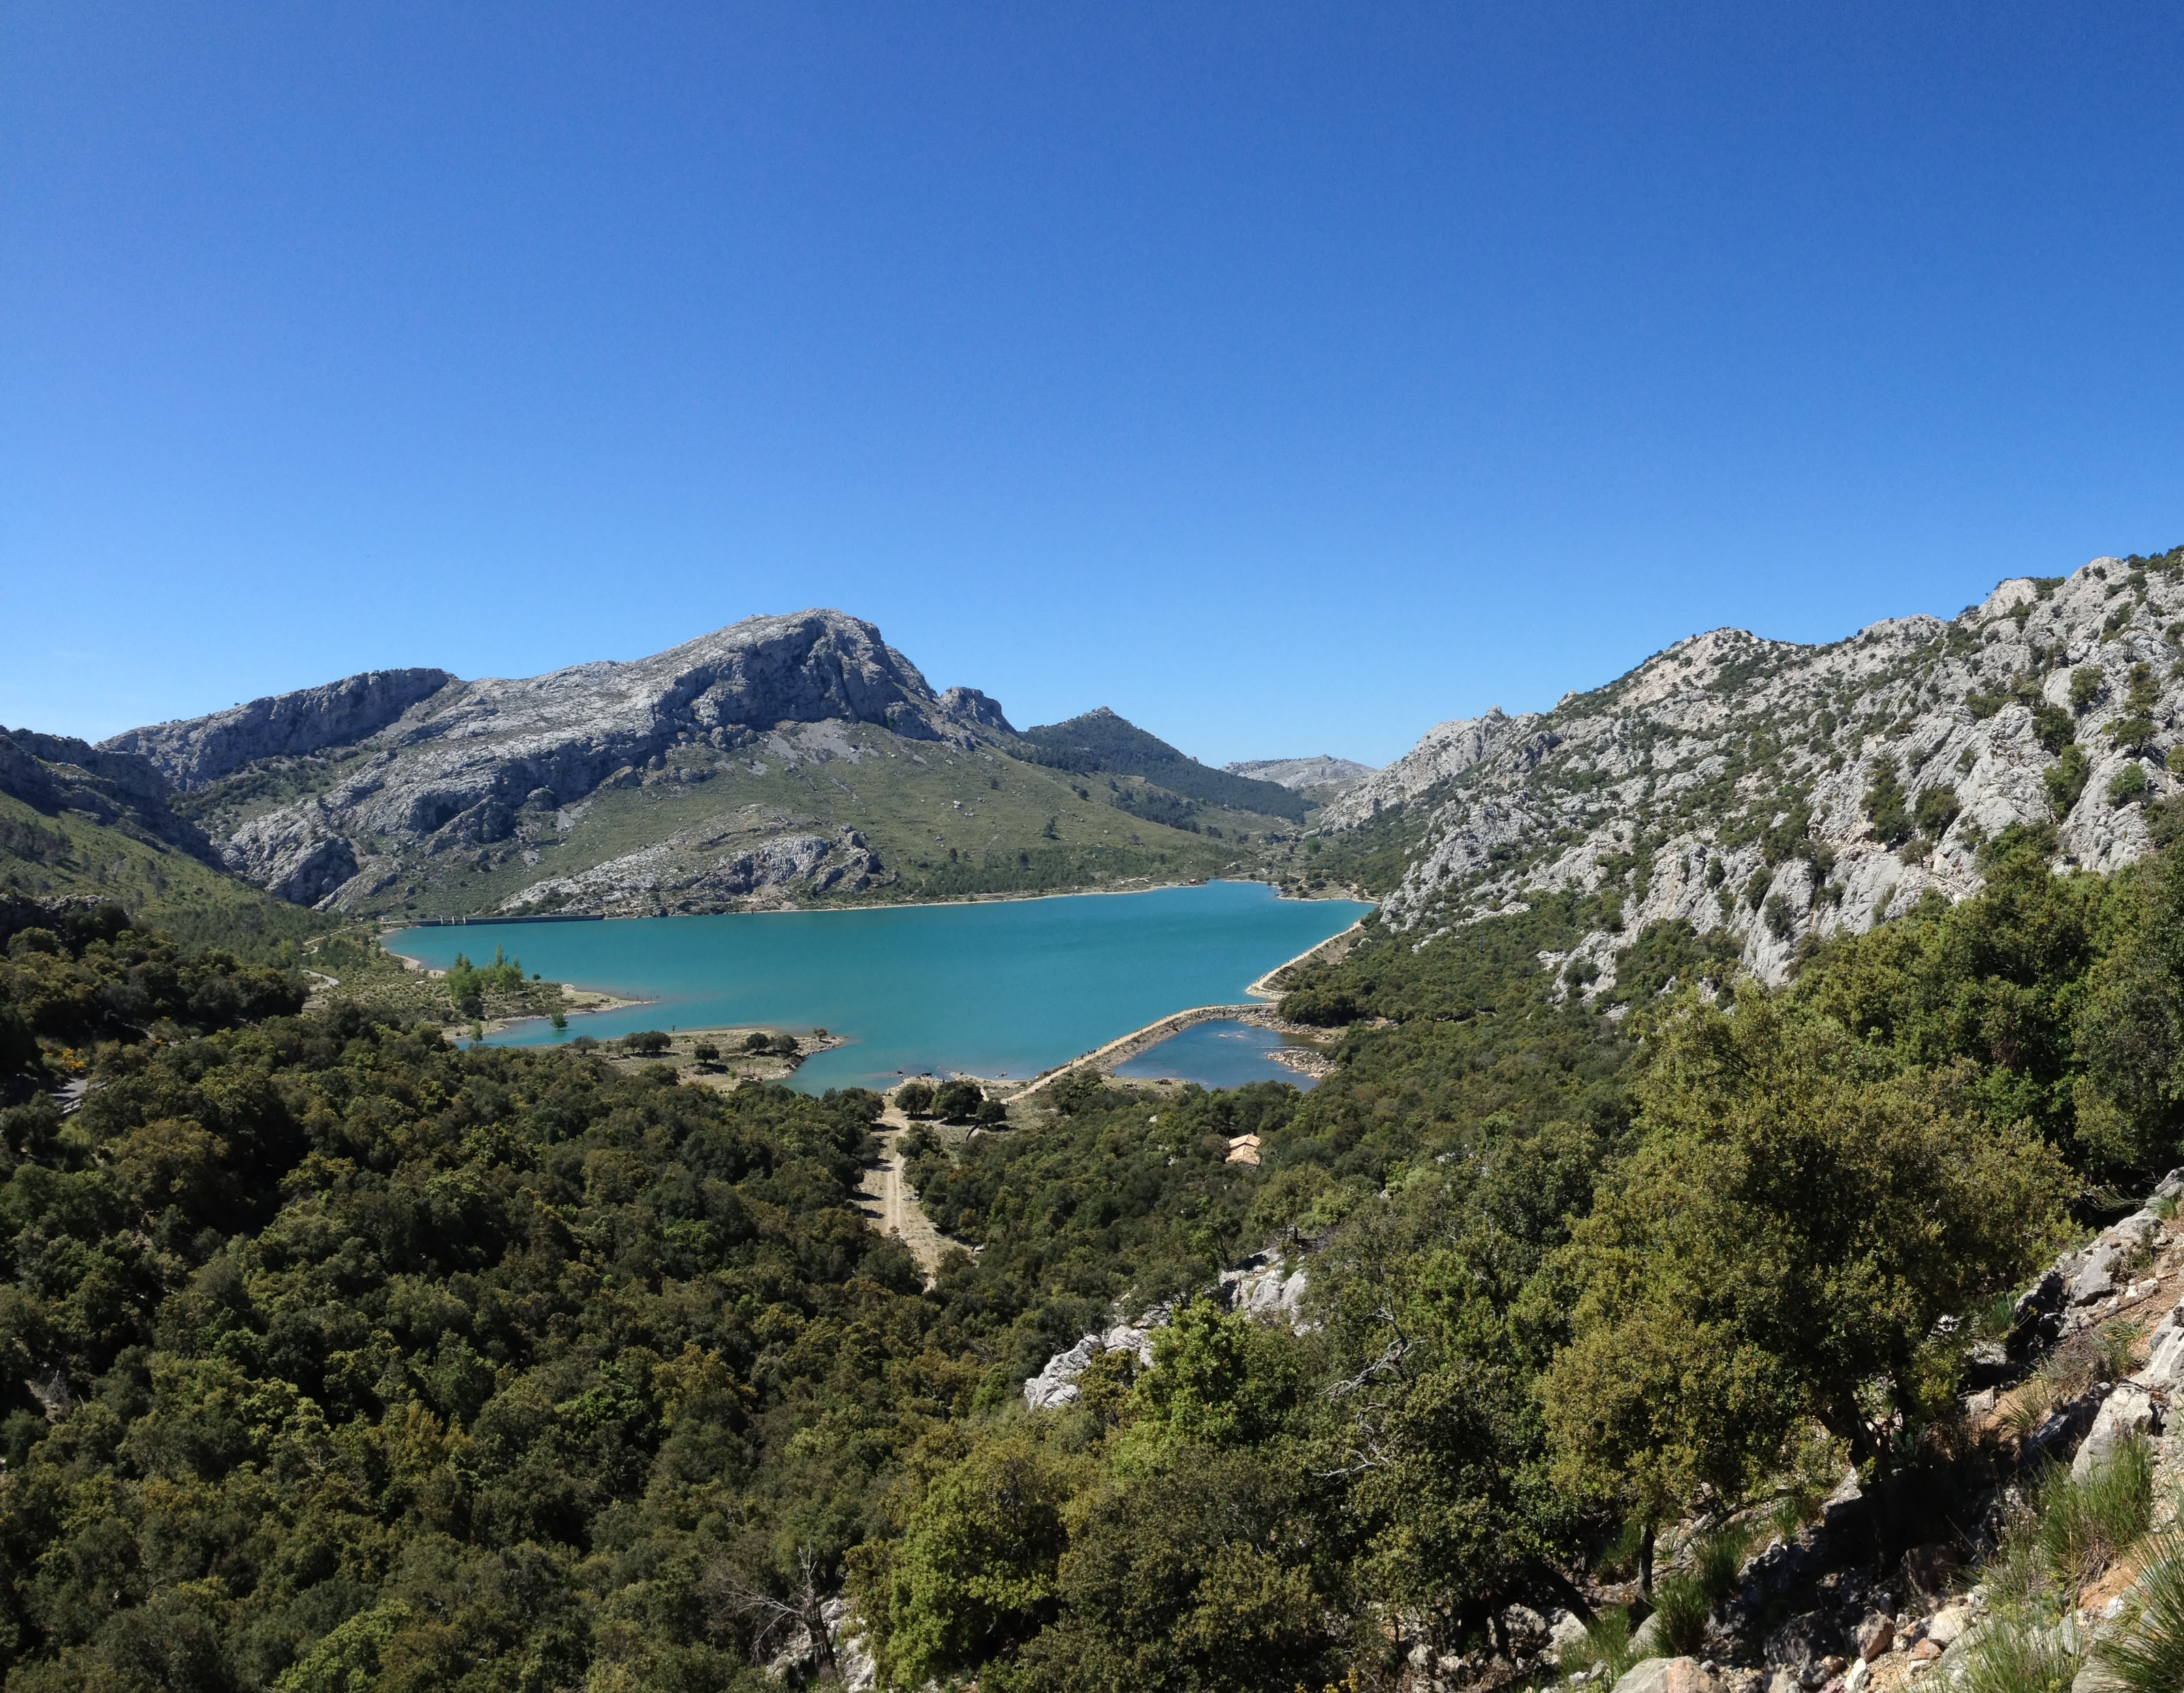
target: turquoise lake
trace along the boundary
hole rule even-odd
[[[577,1018],[559,1035],[541,1020],[498,1037],[505,1044],[543,1044],[585,1033],[603,1039],[638,1029],[764,1024],[801,1031],[823,1027],[851,1044],[809,1059],[794,1079],[800,1090],[891,1083],[907,1072],[1026,1078],[1178,1011],[1201,1005],[1244,1002],[1245,987],[1269,970],[1348,927],[1370,907],[1352,901],[1283,901],[1265,884],[1221,882],[1136,894],[837,911],[694,916],[548,924],[480,924],[407,930],[387,938],[388,949],[442,969],[460,951],[476,961],[499,946],[543,977],[652,1003]]]
[[[1239,1021],[1215,1020],[1195,1025],[1114,1067],[1117,1076],[1146,1079],[1176,1078],[1195,1082],[1210,1089],[1233,1088],[1263,1081],[1282,1081],[1307,1091],[1317,1084],[1312,1078],[1275,1061],[1270,1055],[1291,1043],[1277,1033]]]

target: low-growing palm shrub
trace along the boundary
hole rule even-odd
[[[2147,1531],[2152,1515],[2153,1457],[2150,1443],[2135,1435],[2117,1445],[2109,1460],[2081,1481],[2058,1467],[2051,1470],[2039,1488],[2037,1540],[2051,1577],[2060,1586],[2072,1586],[2091,1579]]]
[[[2124,1628],[2095,1647],[2094,1660],[2108,1681],[2122,1693],[2170,1693],[2184,1685],[2184,1537],[2170,1535],[2156,1545],[2132,1596],[2135,1604]]]
[[[2130,1372],[2131,1349],[2143,1332],[2142,1326],[2135,1321],[2117,1322],[2097,1333],[2094,1342],[2108,1380],[2120,1380]]]
[[[1740,1524],[1725,1524],[1701,1538],[1695,1547],[1694,1573],[1709,1601],[1718,1604],[1735,1590],[1752,1539],[1750,1531]]]
[[[1583,1639],[1563,1649],[1559,1667],[1565,1676],[1600,1667],[1606,1670],[1606,1681],[1612,1686],[1632,1665],[1648,1654],[1633,1645],[1630,1613],[1626,1607],[1617,1607],[1603,1611]]]
[[[2035,1376],[2023,1384],[2001,1414],[2003,1428],[2020,1443],[2030,1437],[2045,1422],[2053,1407],[2055,1395],[2053,1384],[2042,1377]]]
[[[1702,1646],[1714,1603],[1698,1572],[1680,1572],[1665,1577],[1656,1584],[1655,1594],[1659,1637],[1674,1656],[1696,1656]]]
[[[1963,1693],[2067,1693],[2081,1667],[2080,1656],[2065,1646],[2056,1633],[2024,1615],[1999,1616],[1985,1629],[1970,1652],[1959,1687]]]

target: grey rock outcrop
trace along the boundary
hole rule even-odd
[[[107,749],[142,755],[184,792],[203,787],[257,760],[305,755],[354,743],[381,730],[455,679],[437,668],[415,668],[363,672],[332,683],[257,699],[203,718],[177,721],[127,732],[103,743]]]
[[[1348,791],[1375,774],[1374,767],[1327,754],[1308,757],[1251,760],[1230,763],[1223,767],[1229,773],[1256,780],[1273,782],[1293,789],[1330,799]]]
[[[1958,900],[1983,885],[1979,847],[2013,826],[2053,828],[2058,862],[2106,872],[2149,849],[2148,805],[2184,790],[2164,760],[2184,739],[2184,689],[2164,632],[2184,614],[2184,571],[2101,558],[2067,579],[2009,581],[1951,621],[1921,616],[1885,621],[1831,646],[1801,647],[1725,629],[1683,640],[1602,689],[1566,696],[1552,711],[1511,716],[1499,710],[1437,726],[1407,756],[1351,788],[1319,820],[1331,832],[1358,827],[1399,806],[1409,863],[1382,916],[1417,948],[1492,913],[1523,906],[1529,889],[1620,895],[1623,918],[1543,966],[1582,955],[1598,966],[1588,998],[1613,988],[1615,956],[1650,922],[1673,920],[1733,940],[1743,968],[1779,983],[1809,940],[1864,929],[1931,893]],[[2082,787],[2054,787],[2067,809],[2055,810],[2049,781],[2067,736],[2086,762]],[[1882,833],[1868,796],[1890,779],[1899,784],[1908,821]],[[2109,783],[2129,770],[2139,788],[2109,798]]]
[[[1077,1402],[1081,1395],[1077,1382],[1091,1365],[1107,1352],[1134,1353],[1141,1367],[1151,1366],[1156,1334],[1167,1325],[1171,1309],[1162,1305],[1144,1314],[1133,1323],[1118,1323],[1100,1333],[1084,1335],[1072,1347],[1052,1356],[1039,1373],[1024,1382],[1023,1392],[1028,1409],[1034,1411],[1054,1409]]]

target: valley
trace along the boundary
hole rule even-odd
[[[1817,648],[1715,631],[1545,711],[1451,721],[1383,771],[1318,757],[1212,771],[1106,710],[1018,733],[984,695],[933,689],[868,627],[827,612],[735,627],[653,660],[505,683],[390,671],[90,746],[14,731],[0,750],[0,1098],[8,1385],[0,1652],[50,1685],[518,1685],[746,1689],[844,1667],[877,1686],[1495,1693],[2059,1693],[2184,1626],[2123,1598],[2184,1572],[2159,1527],[2179,1357],[2174,1303],[2184,1100],[2184,549],[2006,583],[1955,619],[1896,618]],[[806,1594],[805,1644],[766,1659],[721,1594]],[[522,912],[637,919],[403,928],[405,918]],[[571,978],[638,1002],[547,1025]],[[993,1090],[906,1086],[924,1071],[989,1073]],[[1163,1079],[1194,1040],[1214,1086]],[[1371,910],[1273,895],[1370,889]],[[1012,899],[1199,880],[1111,898]],[[1228,1016],[1250,982],[1279,1007]]]

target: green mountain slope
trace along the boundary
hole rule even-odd
[[[1103,706],[1061,723],[1028,728],[1022,735],[1038,762],[1082,774],[1114,774],[1139,777],[1186,799],[1238,812],[1301,822],[1312,806],[1305,796],[1279,783],[1242,777],[1204,765]]]
[[[86,896],[114,900],[145,923],[166,930],[187,946],[218,945],[256,961],[290,961],[299,943],[338,927],[338,920],[281,901],[167,844],[95,823],[66,811],[47,816],[9,795],[0,794],[0,888],[39,899]]]
[[[500,840],[366,844],[391,849],[382,885],[343,899],[358,915],[459,916],[581,910],[686,912],[722,910],[752,900],[863,903],[1182,879],[1254,870],[1262,848],[1254,830],[1190,831],[1118,810],[1108,792],[987,747],[906,742],[880,726],[833,722],[794,726],[727,754],[703,743],[675,748],[650,769],[604,785],[571,806],[520,808]],[[216,811],[222,794],[217,787],[194,801],[200,816]]]

